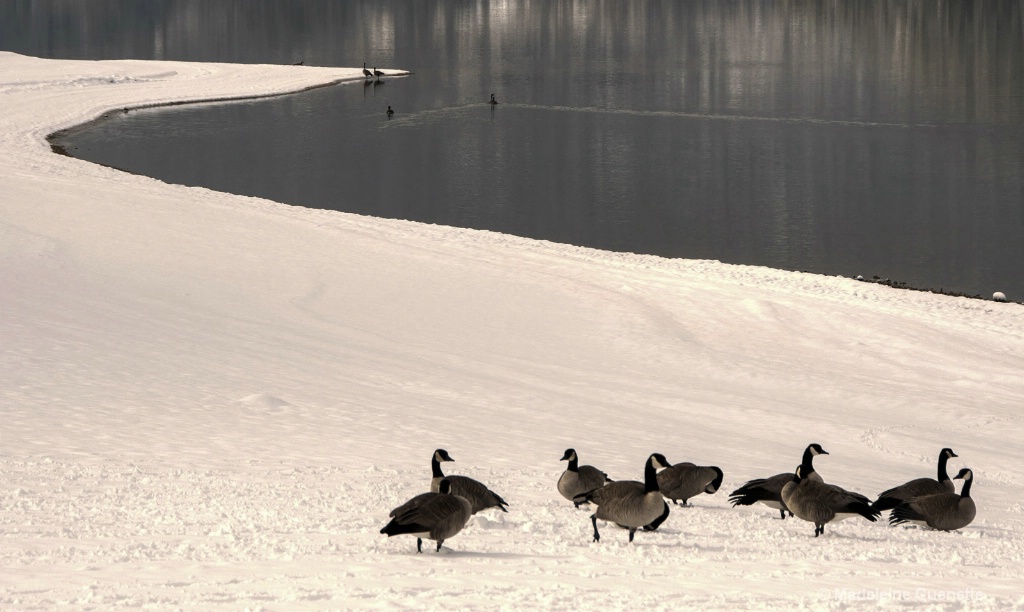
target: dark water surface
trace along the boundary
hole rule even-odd
[[[299,205],[498,231],[592,247],[846,275],[876,275],[924,288],[1024,299],[1024,2],[883,1],[605,1],[292,0],[0,1],[0,48],[44,57],[153,59],[385,67],[413,70],[411,77],[329,88],[267,101],[131,112],[66,137],[61,142],[76,156],[174,182],[269,198]],[[485,103],[492,91],[501,103],[493,108]],[[388,104],[398,111],[391,121],[383,113]]]

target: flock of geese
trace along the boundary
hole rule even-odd
[[[946,471],[948,459],[958,457],[950,448],[943,448],[938,457],[937,478],[918,478],[882,492],[874,502],[865,496],[825,482],[813,467],[814,456],[830,454],[813,442],[804,451],[800,465],[794,471],[749,481],[728,496],[732,506],[762,504],[779,511],[782,519],[788,514],[814,524],[816,537],[824,533],[825,524],[859,516],[874,522],[888,509],[890,525],[910,523],[945,531],[957,530],[970,524],[976,516],[976,506],[970,496],[973,472],[965,467],[951,480]],[[651,454],[645,464],[643,481],[614,481],[604,472],[590,465],[579,465],[578,453],[571,448],[566,450],[561,460],[569,463],[557,482],[557,491],[578,508],[583,504],[593,504],[597,508],[590,517],[594,529],[593,542],[601,541],[597,520],[610,522],[628,530],[630,543],[638,529],[654,531],[670,516],[668,500],[685,507],[691,498],[703,493],[715,494],[722,484],[725,475],[717,466],[698,466],[688,462],[673,465],[660,453]],[[389,536],[408,534],[417,537],[417,552],[422,552],[422,538],[436,541],[439,552],[444,541],[458,534],[466,525],[473,514],[493,507],[507,513],[507,502],[481,482],[465,476],[445,476],[440,463],[454,461],[445,449],[436,449],[431,458],[432,477],[430,491],[416,496],[390,512],[390,521],[380,532]],[[964,480],[960,494],[955,493],[954,479]]]

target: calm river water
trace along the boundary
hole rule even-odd
[[[61,141],[76,156],[174,182],[246,194],[298,205],[497,231],[598,248],[901,281],[917,287],[1024,299],[1024,1],[984,2],[849,0],[628,1],[624,0],[474,1],[428,0],[93,0],[89,1],[0,1],[0,48],[44,57],[158,59],[401,68],[413,76],[331,88],[265,101],[132,112],[92,126]],[[492,92],[501,104],[485,104]]]

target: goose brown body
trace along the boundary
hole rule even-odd
[[[571,448],[566,450],[561,460],[569,462],[567,469],[561,475],[557,484],[557,490],[565,498],[574,502],[577,508],[581,505],[573,500],[577,496],[599,488],[611,481],[604,472],[590,465],[578,465],[578,456],[575,450]]]
[[[871,508],[867,499],[862,495],[850,492],[837,486],[801,477],[802,466],[797,468],[794,480],[784,486],[782,492],[782,500],[797,518],[814,523],[816,537],[824,533],[824,525],[830,522],[857,515],[861,516],[872,522],[876,521],[880,512]]]
[[[459,533],[465,526],[472,514],[469,501],[462,497],[451,493],[451,483],[444,479],[439,487],[439,491],[420,494],[391,511],[392,520],[380,532],[390,536],[406,534],[417,536],[417,551],[422,553],[422,537],[437,541],[438,552],[444,541]]]

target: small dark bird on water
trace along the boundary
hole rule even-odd
[[[394,111],[391,107],[390,105],[389,105],[386,112],[388,117],[390,118],[394,113]]]
[[[490,101],[488,102],[492,105],[497,105],[498,103],[495,98],[495,94],[492,93],[490,96]]]

